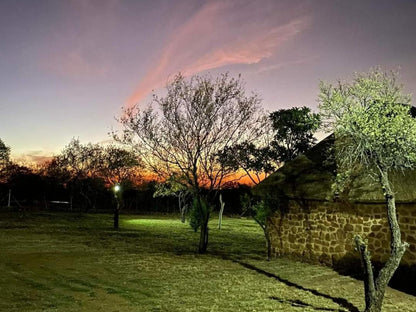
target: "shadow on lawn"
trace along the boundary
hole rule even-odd
[[[250,264],[236,260],[230,260],[248,269],[256,271],[256,272],[275,279],[285,284],[290,287],[294,287],[300,290],[305,291],[317,296],[332,300],[335,303],[346,309],[350,312],[359,312],[358,308],[343,298],[337,297],[333,297],[329,295],[320,292],[314,289],[309,289],[285,279],[278,276],[272,273],[265,271]],[[295,300],[288,302],[293,306],[304,307],[308,306],[313,308],[317,310],[338,311],[344,311],[342,310],[327,309],[317,308],[313,307],[308,304],[301,301]],[[281,302],[286,302],[286,301],[276,297],[270,297],[270,299],[277,300]]]

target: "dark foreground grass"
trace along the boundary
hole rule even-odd
[[[0,311],[199,311],[357,311],[363,308],[362,283],[348,277],[342,276],[327,268],[280,259],[269,262],[264,261],[264,240],[260,229],[252,220],[225,218],[221,230],[216,229],[216,220],[211,223],[209,251],[205,256],[196,254],[199,235],[175,218],[148,216],[121,216],[121,231],[111,230],[112,220],[111,215],[42,214],[27,215],[22,220],[11,214],[0,213]],[[383,312],[416,311],[416,298],[394,290],[388,289]]]

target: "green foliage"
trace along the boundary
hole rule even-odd
[[[212,210],[212,208],[208,201],[204,198],[203,197],[197,198],[199,197],[194,197],[192,202],[192,206],[190,212],[190,224],[192,228],[195,232],[203,225],[203,223],[207,221],[207,217],[208,217]]]
[[[315,143],[314,132],[319,128],[321,121],[319,115],[311,112],[309,108],[306,107],[296,108],[278,110],[270,114],[268,122],[264,126],[264,132],[257,142],[244,142],[226,148],[218,154],[219,161],[225,166],[234,170],[243,169],[254,184],[258,184],[264,177],[275,171],[281,163],[292,159],[305,152]]]
[[[275,212],[278,207],[273,205],[265,199],[260,199],[250,194],[245,194],[240,197],[241,204],[243,208],[243,212],[251,216],[258,224],[264,231],[267,225],[267,219]]]
[[[288,109],[282,109],[271,113],[269,117],[272,123],[272,127],[274,132],[274,137],[271,143],[272,151],[277,159],[281,162],[284,162],[293,159],[300,154],[302,154],[308,150],[316,141],[313,135],[320,126],[321,122],[320,115],[311,112],[310,108],[306,107],[295,107]]]
[[[172,175],[162,183],[159,183],[156,185],[156,189],[153,195],[154,197],[175,196],[185,196],[189,194],[191,190],[189,188],[186,184],[186,181],[185,181],[176,175]]]
[[[9,162],[10,154],[10,147],[6,146],[4,142],[0,139],[0,165],[3,165]]]
[[[372,172],[377,177],[386,200],[387,216],[391,236],[390,249],[390,255],[377,277],[375,277],[367,244],[358,234],[355,238],[356,247],[360,254],[364,275],[366,311],[381,311],[385,290],[394,273],[398,267],[402,257],[409,245],[402,241],[395,202],[395,196],[392,186],[392,172],[416,167],[416,120],[411,116],[410,96],[402,94],[402,86],[397,83],[396,73],[384,73],[377,69],[367,74],[356,74],[351,84],[339,82],[335,87],[330,84],[321,83],[320,102],[320,108],[323,114],[327,119],[327,125],[335,134],[335,156],[338,167],[338,176],[336,181],[343,189],[354,169],[362,166],[368,173]]]
[[[6,167],[9,165],[10,161],[10,147],[6,146],[4,142],[0,139],[0,181],[3,180],[4,176],[6,175],[5,170],[6,172]]]
[[[273,172],[276,168],[275,158],[269,146],[262,147],[258,147],[253,143],[243,142],[233,146],[227,147],[218,154],[218,159],[221,164],[226,167],[231,168],[231,170],[236,171],[242,169],[247,173],[252,182],[256,184],[261,181],[261,177],[260,173],[263,173],[267,175]]]
[[[351,168],[357,164],[361,164],[367,167],[381,167],[387,170],[413,168],[416,162],[416,122],[410,113],[410,95],[402,95],[402,86],[397,83],[397,73],[384,73],[377,69],[367,74],[355,74],[352,84],[339,82],[336,86],[324,83],[320,84],[320,109],[326,120],[326,126],[336,134],[336,155],[338,165],[343,168]]]

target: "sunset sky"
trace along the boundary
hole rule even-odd
[[[296,106],[307,106],[316,109],[319,80],[335,81],[339,78],[349,78],[353,72],[367,71],[374,66],[381,65],[383,69],[399,69],[406,91],[416,95],[416,0],[383,1],[379,0],[354,1],[336,0],[294,1],[263,0],[249,1],[241,0],[219,1],[176,0],[122,1],[43,0],[33,1],[0,0],[0,138],[11,147],[15,159],[25,155],[28,160],[38,160],[59,152],[74,136],[84,143],[109,141],[108,131],[119,128],[114,118],[120,114],[123,106],[148,103],[152,90],[159,91],[172,76],[180,71],[184,74],[209,73],[213,75],[228,71],[232,75],[241,74],[246,83],[246,90],[260,93],[265,109],[270,111]]]

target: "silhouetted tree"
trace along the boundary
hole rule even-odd
[[[132,181],[137,183],[140,177],[140,163],[137,156],[134,152],[118,146],[111,145],[101,148],[101,149],[97,156],[99,159],[99,175],[104,178],[107,182],[111,186],[115,196],[116,203],[113,210],[114,213],[113,218],[114,222],[113,224],[115,229],[118,229],[119,225],[119,217],[120,211],[123,205],[123,193],[126,187],[130,185]]]
[[[283,109],[270,113],[270,119],[272,123],[273,135],[273,139],[271,142],[272,152],[276,160],[280,162],[285,162],[293,159],[299,155],[304,153],[315,144],[316,140],[314,136],[321,124],[320,115],[312,112],[308,107],[295,107],[288,109]]]
[[[240,78],[234,79],[224,74],[215,79],[208,76],[194,76],[189,81],[179,74],[173,80],[167,87],[167,95],[162,97],[154,95],[153,104],[142,110],[137,106],[131,109],[127,109],[120,121],[124,128],[124,134],[118,140],[135,148],[142,158],[148,169],[166,178],[172,175],[184,177],[185,185],[190,188],[194,201],[192,216],[199,218],[192,223],[201,229],[199,248],[200,253],[205,252],[208,244],[208,222],[210,215],[210,205],[204,202],[201,189],[216,190],[232,172],[229,168],[224,167],[218,160],[218,153],[227,147],[235,145],[245,141],[250,142],[257,138],[259,130],[260,114],[259,99],[257,95],[247,96]],[[157,104],[157,110],[152,107]]]
[[[10,160],[10,147],[6,146],[4,142],[3,142],[0,137],[0,183],[5,177],[5,173],[4,171],[7,165],[9,164]]]
[[[103,190],[104,184],[99,174],[101,161],[101,147],[97,144],[81,144],[78,139],[72,139],[71,141],[54,160],[56,166],[55,170],[59,170],[62,174],[68,173],[70,178],[66,184],[72,196],[79,194],[82,198],[85,205],[86,210],[93,209],[95,208],[98,194]]]
[[[141,175],[141,163],[137,155],[134,151],[128,150],[122,147],[114,145],[110,145],[102,147],[98,156],[99,158],[98,167],[99,165],[98,174],[105,179],[108,184],[113,185],[117,183],[122,184],[126,182],[126,181],[139,182]]]
[[[265,122],[263,134],[257,142],[244,142],[231,146],[227,147],[219,153],[219,160],[224,166],[229,167],[236,171],[242,169],[249,178],[253,184],[257,184],[266,177],[277,169],[283,163],[292,159],[308,150],[316,141],[313,135],[320,126],[320,115],[311,112],[310,108],[304,107],[299,108],[295,107],[288,109],[282,109],[274,112],[269,115],[269,124]]]
[[[315,142],[314,134],[320,125],[320,115],[311,112],[309,108],[305,107],[299,108],[295,107],[290,109],[284,109],[273,112],[269,116],[270,125],[266,129],[261,138],[262,140],[252,143],[245,142],[226,148],[219,153],[219,158],[223,165],[231,167],[234,170],[242,169],[254,184],[258,184],[263,179],[276,170],[281,164],[294,158],[300,154],[306,152]],[[277,201],[271,202],[265,199],[270,196],[267,194],[262,194],[264,198],[259,198],[255,199],[251,194],[245,194],[241,200],[244,211],[253,217],[256,222],[262,229],[265,236],[267,249],[267,258],[269,261],[271,254],[271,241],[269,227],[270,217],[279,209]]]

